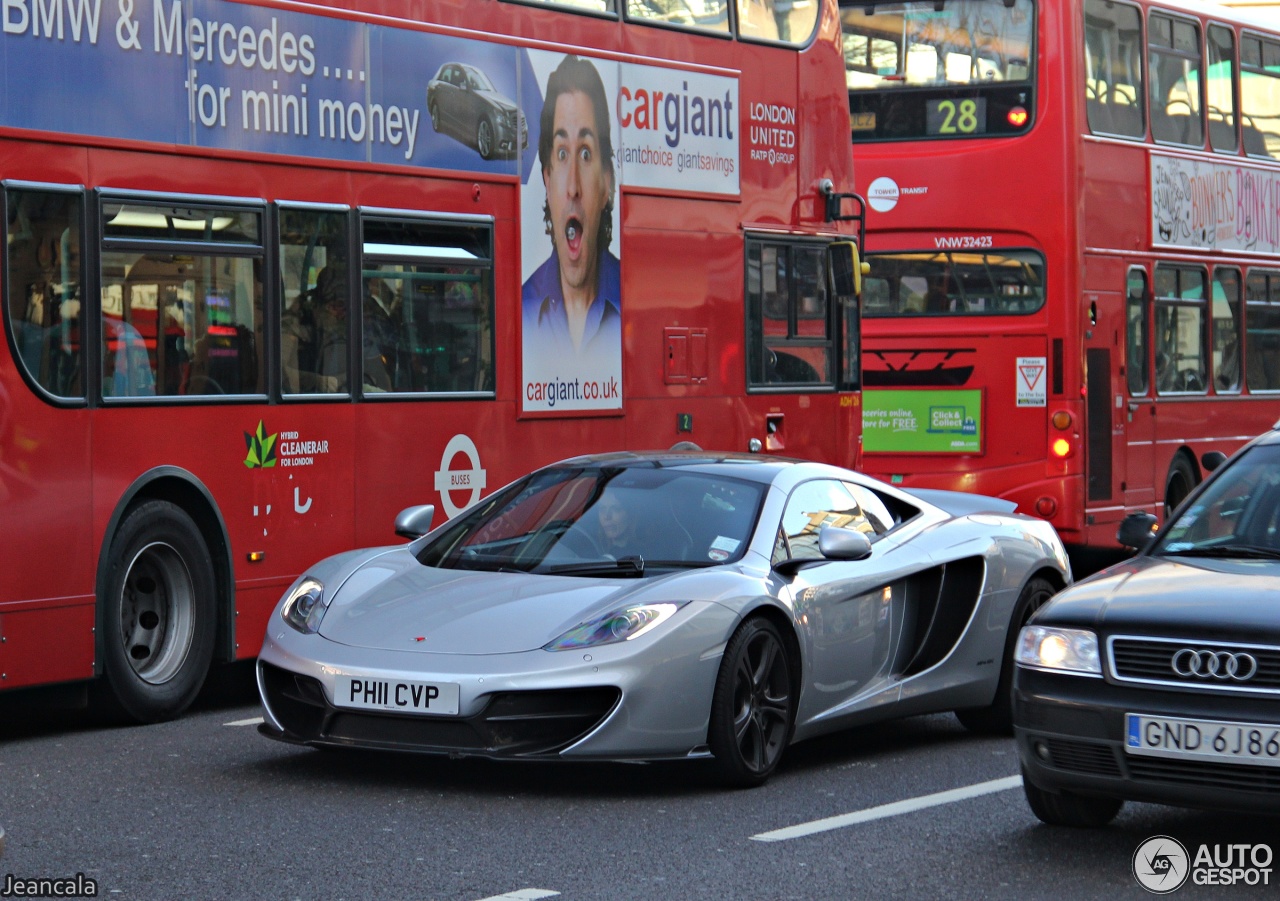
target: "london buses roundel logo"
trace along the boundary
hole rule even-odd
[[[900,197],[900,190],[898,184],[890,177],[878,177],[869,184],[867,198],[872,209],[879,212],[887,212],[896,206]]]
[[[478,451],[473,441],[467,435],[459,434],[450,439],[442,455],[440,468],[435,474],[435,487],[440,495],[443,510],[450,519],[479,499],[487,481],[486,471],[481,467]],[[460,456],[464,457],[468,468],[452,469],[455,459]],[[460,506],[455,504],[453,492],[466,495],[466,499]]]

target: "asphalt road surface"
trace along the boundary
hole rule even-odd
[[[1234,843],[1280,850],[1280,821],[1133,804],[1109,828],[1085,832],[1039,825],[1023,799],[1012,740],[971,736],[949,715],[918,717],[821,738],[791,748],[780,772],[763,788],[733,792],[716,786],[701,765],[539,765],[303,749],[274,743],[256,734],[259,712],[248,665],[221,671],[194,710],[178,722],[142,727],[114,727],[82,712],[53,712],[0,695],[0,822],[8,845],[0,862],[0,895],[44,878],[92,880],[98,897],[129,899],[436,899],[454,901],[760,899],[1002,899],[1149,898],[1132,872],[1135,850],[1154,835],[1174,837],[1194,855],[1201,844],[1224,855]],[[1278,859],[1265,885],[1183,886],[1170,898],[1276,898]]]

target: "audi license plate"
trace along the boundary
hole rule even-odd
[[[416,681],[389,679],[367,676],[341,675],[336,679],[334,703],[339,707],[393,712],[455,715],[459,714],[459,687],[458,683]]]
[[[1126,751],[1130,754],[1169,758],[1271,766],[1280,767],[1280,725],[1269,724],[1158,717],[1128,712],[1126,716]]]

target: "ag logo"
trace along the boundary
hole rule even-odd
[[[1132,868],[1135,878],[1144,889],[1157,894],[1168,894],[1182,887],[1188,878],[1190,860],[1185,847],[1177,840],[1168,836],[1156,836],[1146,840],[1135,850],[1132,861]]]
[[[464,509],[477,501],[486,485],[487,473],[480,465],[479,454],[474,442],[467,435],[459,434],[450,439],[442,455],[440,469],[435,474],[435,486],[440,495],[442,507],[447,516],[451,518]],[[466,457],[470,469],[451,469],[453,461],[458,453]],[[469,497],[461,506],[455,505],[451,496],[452,491],[469,492]]]

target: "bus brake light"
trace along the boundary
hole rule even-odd
[[[1051,442],[1050,449],[1053,456],[1058,459],[1064,459],[1070,456],[1073,450],[1072,442],[1063,436],[1055,439]]]
[[[1022,107],[1015,107],[1010,109],[1007,115],[1007,120],[1009,124],[1016,128],[1022,128],[1027,123],[1029,116],[1027,110]]]

